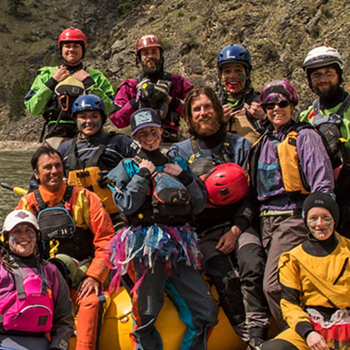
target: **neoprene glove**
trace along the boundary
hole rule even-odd
[[[107,170],[102,170],[97,174],[101,176],[97,179],[97,182],[100,188],[107,188],[108,183],[109,184],[114,186],[115,185],[113,181],[108,178],[108,175],[109,171]]]
[[[171,82],[162,80],[158,80],[157,84],[154,86],[153,99],[157,101],[167,101],[168,99],[170,88]]]

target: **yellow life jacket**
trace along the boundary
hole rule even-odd
[[[296,144],[297,136],[299,131],[304,128],[313,128],[309,123],[299,123],[296,125],[292,126],[286,137],[282,142],[278,144],[277,149],[279,163],[284,187],[288,194],[292,195],[295,194],[309,194],[310,190],[306,180],[305,175],[301,167],[297,151]],[[256,188],[257,171],[261,145],[263,138],[267,135],[263,134],[252,146],[249,156],[248,167],[249,179],[252,187]]]
[[[109,188],[102,188],[98,185],[97,180],[101,176],[97,174],[101,171],[99,165],[100,161],[100,157],[104,151],[111,137],[112,137],[117,133],[111,132],[105,136],[103,141],[98,148],[89,159],[85,165],[76,155],[76,149],[77,135],[73,140],[67,162],[69,171],[68,176],[67,184],[73,186],[77,186],[86,188],[96,193],[102,201],[108,213],[113,214],[119,212],[119,210],[115,204],[113,199],[112,192]]]
[[[119,211],[113,200],[112,193],[109,188],[102,188],[97,184],[97,179],[101,176],[97,174],[102,170],[97,166],[87,167],[87,168],[69,171],[68,177],[67,184],[73,186],[77,186],[86,188],[96,193],[102,201],[106,209],[109,214],[117,213]]]

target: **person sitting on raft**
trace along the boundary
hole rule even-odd
[[[162,154],[159,148],[163,130],[161,121],[156,111],[150,108],[141,108],[131,115],[131,134],[140,144],[141,148],[136,157],[122,160],[108,175],[109,179],[115,182],[114,199],[128,227],[121,230],[111,242],[108,262],[116,272],[114,284],[127,272],[135,284],[131,291],[133,303],[133,316],[136,323],[131,338],[135,349],[162,349],[160,337],[154,325],[164,301],[164,292],[167,284],[167,291],[172,290],[176,296],[175,301],[187,309],[191,321],[187,323],[188,329],[182,341],[181,349],[206,350],[208,330],[217,323],[217,307],[199,271],[201,255],[197,243],[197,237],[190,223],[194,215],[204,209],[206,202],[206,192],[199,179],[192,174],[184,160],[180,158],[172,159]]]

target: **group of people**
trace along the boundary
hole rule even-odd
[[[293,113],[298,102],[297,90],[286,80],[272,80],[258,93],[253,89],[251,79],[252,64],[248,49],[238,44],[225,46],[218,54],[217,65],[221,89],[219,98],[209,86],[195,87],[184,77],[164,71],[164,53],[160,40],[154,35],[143,36],[136,44],[136,60],[143,66],[140,76],[122,82],[115,95],[110,84],[102,73],[82,64],[87,44],[85,34],[77,28],[68,28],[59,35],[58,46],[63,63],[61,67],[45,67],[40,70],[24,102],[33,115],[43,115],[48,129],[43,146],[36,151],[31,160],[33,170],[32,191],[21,198],[15,211],[9,214],[4,223],[1,265],[1,282],[7,278],[6,288],[0,290],[2,300],[12,297],[31,288],[25,281],[35,276],[46,289],[41,288],[42,300],[50,299],[51,317],[34,310],[30,317],[38,317],[37,326],[26,336],[36,335],[34,348],[28,341],[28,349],[69,349],[69,338],[73,333],[73,308],[68,294],[78,308],[76,349],[98,349],[103,305],[111,288],[117,288],[121,281],[129,285],[135,326],[129,337],[135,349],[162,349],[162,342],[154,324],[163,304],[165,292],[169,294],[187,328],[180,349],[205,350],[210,331],[216,324],[218,309],[202,277],[204,273],[216,287],[220,304],[232,327],[250,350],[292,349],[346,349],[350,344],[349,288],[350,206],[349,198],[350,182],[350,96],[341,88],[343,62],[337,50],[326,45],[309,51],[303,65],[310,88],[319,97],[299,117]],[[7,308],[0,303],[0,345],[14,348],[15,343],[23,345],[21,324],[6,323]],[[131,136],[102,130],[108,116],[118,129],[131,125]],[[267,341],[271,314],[281,332],[275,339]],[[179,126],[183,117],[190,137],[180,142]],[[51,342],[44,336],[49,331]]]

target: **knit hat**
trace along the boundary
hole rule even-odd
[[[307,215],[310,209],[316,207],[321,207],[326,209],[329,211],[333,218],[335,223],[335,228],[336,228],[339,221],[339,208],[336,202],[331,196],[330,194],[327,194],[319,192],[316,192],[309,195],[304,202],[303,207],[302,214],[304,219],[305,225],[306,223]]]
[[[154,109],[150,108],[141,108],[133,113],[131,116],[130,120],[131,128],[131,134],[132,136],[136,133],[141,129],[147,127],[162,127],[162,123],[157,113]]]

